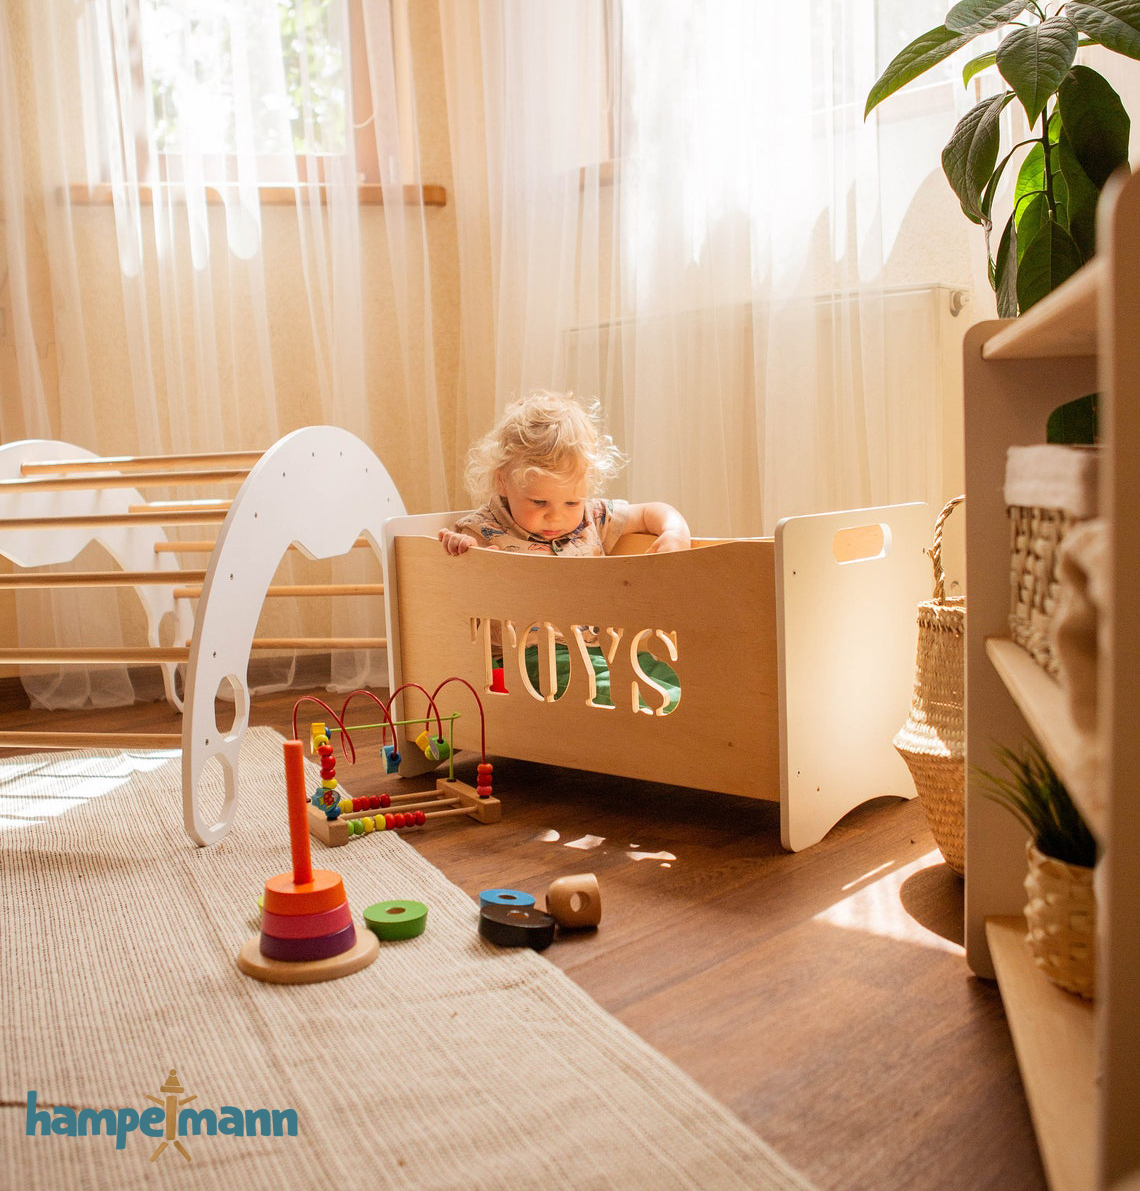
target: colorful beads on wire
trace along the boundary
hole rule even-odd
[[[488,762],[480,762],[477,767],[477,783],[476,792],[479,798],[490,798],[492,794],[492,781],[493,765]]]

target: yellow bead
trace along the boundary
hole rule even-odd
[[[322,779],[321,784],[322,788],[329,790],[336,789],[338,784],[337,778],[328,778],[326,779]]]
[[[353,808],[352,799],[342,799],[339,803],[340,810],[344,813],[351,812]]]
[[[371,833],[374,829],[374,822],[373,818],[369,816],[365,816],[361,821],[366,834]]]

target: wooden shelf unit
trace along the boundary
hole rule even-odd
[[[967,786],[966,935],[968,963],[979,976],[996,977],[1001,990],[1048,1179],[1054,1191],[1106,1191],[1140,1170],[1140,781],[1140,619],[1135,590],[1140,564],[1140,177],[1110,181],[1098,212],[1098,258],[1018,320],[978,324],[968,332],[964,347],[968,615],[966,632]],[[1058,685],[1007,637],[1010,596],[1009,528],[1002,490],[1007,447],[1044,442],[1046,419],[1057,404],[1098,391],[1102,450],[1099,511],[1109,527],[1108,605],[1102,612],[1098,707],[1103,814],[1089,817],[1102,851],[1097,873],[1098,923],[1097,999],[1091,1005],[1054,987],[1034,967],[1024,947],[1025,834],[1008,812],[985,798],[976,771],[995,769],[994,746],[1017,748],[1036,737],[1062,776],[1075,764],[1076,740]]]

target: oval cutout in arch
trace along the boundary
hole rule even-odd
[[[835,533],[832,543],[832,555],[839,564],[876,560],[886,557],[891,547],[891,536],[890,527],[881,523],[872,523],[839,530]]]

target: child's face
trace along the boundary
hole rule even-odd
[[[583,518],[585,503],[585,474],[570,479],[536,476],[519,483],[514,477],[499,477],[498,492],[504,498],[516,523],[529,534],[549,540],[554,540],[569,534],[579,526]]]

